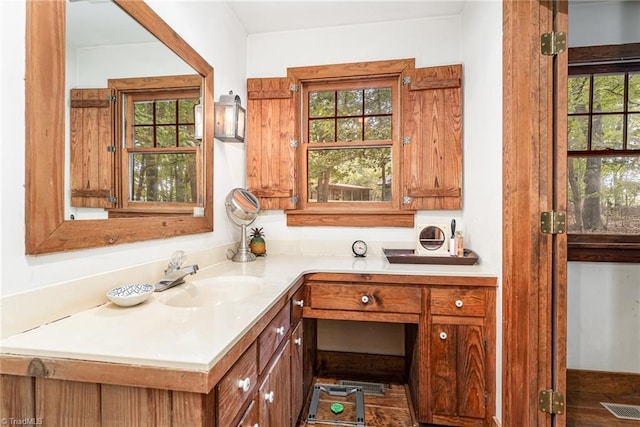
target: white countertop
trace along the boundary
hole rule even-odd
[[[297,278],[306,273],[321,272],[416,275],[437,276],[495,277],[495,273],[488,271],[480,265],[466,266],[408,264],[390,264],[382,255],[364,258],[323,256],[319,257],[270,255],[250,263],[221,262],[200,270],[196,275],[188,276],[186,283],[163,292],[152,294],[148,300],[138,306],[123,308],[109,302],[22,333],[14,335],[0,341],[0,353],[44,357],[55,357],[207,372],[272,306],[293,284]],[[239,283],[226,283],[218,278],[224,276],[246,276],[262,278],[263,285],[240,299],[221,298],[214,304],[173,306],[170,301],[187,299],[196,292],[206,291],[214,300],[217,295],[228,295],[238,288]]]

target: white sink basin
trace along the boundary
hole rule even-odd
[[[161,301],[166,305],[177,307],[185,307],[189,308],[200,307],[209,307],[214,306],[231,301],[238,301],[256,294],[261,290],[264,284],[263,279],[252,276],[220,276],[214,278],[197,281],[177,286],[174,291]]]

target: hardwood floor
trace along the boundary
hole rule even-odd
[[[600,402],[634,405],[640,405],[640,376],[636,374],[625,374],[594,371],[567,370],[567,427],[640,427],[640,421],[619,419],[600,404]]]
[[[417,427],[419,423],[415,421],[408,397],[408,392],[404,384],[387,384],[385,395],[379,396],[364,394],[364,410],[365,426],[370,427]],[[316,425],[327,426],[345,426],[344,421],[353,421],[355,417],[355,399],[351,396],[344,397],[322,394],[319,403]],[[298,423],[298,427],[307,427],[312,425],[305,422],[309,406],[311,396],[308,396],[303,414],[303,419]],[[337,415],[328,410],[332,403],[342,403],[345,411]],[[313,384],[338,384],[337,379],[317,377]],[[322,422],[319,420],[328,420]]]

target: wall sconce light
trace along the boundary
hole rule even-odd
[[[239,96],[230,91],[228,95],[221,95],[219,101],[214,103],[215,119],[214,134],[215,138],[225,142],[244,142],[245,134],[246,111],[241,105],[241,101]]]

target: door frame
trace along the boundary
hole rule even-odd
[[[568,4],[566,0],[503,0],[503,269],[502,416],[502,425],[506,427],[565,426],[565,414],[550,416],[538,410],[538,392],[551,389],[565,393],[566,373],[566,234],[551,235],[540,232],[540,213],[546,211],[566,211],[566,113],[566,90],[553,89],[566,87],[567,53],[551,56],[541,55],[541,34],[553,31],[567,31]]]

